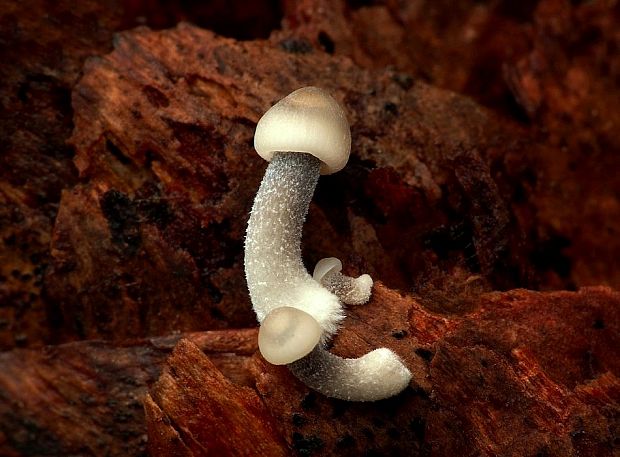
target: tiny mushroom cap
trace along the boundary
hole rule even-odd
[[[262,322],[259,329],[258,342],[259,349],[263,357],[269,362],[275,365],[282,365],[294,362],[309,354],[320,341],[322,330],[318,323],[310,314],[293,307],[279,307],[270,312]]]
[[[325,90],[315,87],[304,87],[293,92],[278,102],[267,111],[258,122],[254,138],[254,146],[259,155],[269,162],[276,152],[297,152],[308,153],[318,158],[321,162],[321,174],[331,174],[343,169],[348,160],[351,146],[351,137],[349,125],[344,112],[340,105]]]
[[[323,258],[317,263],[313,272],[313,279],[320,283],[324,276],[330,272],[334,270],[339,273],[342,269],[342,262],[338,258],[332,257],[327,258]]]

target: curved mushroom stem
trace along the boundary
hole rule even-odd
[[[313,274],[313,278],[328,290],[333,293],[344,303],[348,305],[359,305],[367,303],[370,298],[373,284],[373,280],[367,273],[355,278],[347,276],[341,273],[342,265],[341,261],[333,257],[321,259],[316,265]]]
[[[312,352],[305,357],[288,365],[292,373],[309,387],[329,397],[350,401],[374,401],[384,399],[400,393],[409,383],[411,379],[411,373],[391,350],[384,348],[374,350],[357,359],[345,359],[332,354],[317,346]]]
[[[306,270],[301,259],[301,244],[302,230],[312,196],[319,177],[320,161],[311,155],[302,153],[277,153],[270,162],[256,197],[249,220],[245,245],[245,269],[251,300],[259,322],[264,325],[265,347],[274,362],[279,363],[302,357],[288,365],[293,373],[310,387],[328,396],[355,401],[373,401],[397,394],[408,384],[411,374],[394,353],[385,348],[374,350],[358,359],[343,359],[324,350],[323,345],[336,330],[344,316],[340,299],[316,281]],[[321,335],[319,344],[308,354],[304,348],[312,336],[313,318],[320,327]],[[288,311],[280,316],[276,310],[284,307],[295,308],[310,315],[309,322]],[[278,350],[279,342],[286,342],[297,347]],[[335,276],[335,283],[342,284],[344,276]]]
[[[273,310],[284,306],[295,307],[311,315],[318,323],[323,331],[322,338],[323,343],[336,331],[339,323],[344,317],[341,304],[336,296],[317,283],[306,270],[301,259],[301,241],[303,225],[319,177],[321,161],[309,154],[294,152],[290,153],[277,153],[269,164],[255,199],[248,224],[245,246],[245,271],[250,295],[259,323]]]

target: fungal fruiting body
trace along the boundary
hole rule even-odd
[[[395,353],[385,348],[375,350],[357,359],[344,359],[326,351],[323,346],[336,331],[344,316],[343,304],[358,305],[369,301],[373,280],[367,274],[354,279],[341,273],[342,265],[338,259],[329,258],[319,261],[312,276],[306,271],[301,258],[301,241],[303,225],[320,174],[334,173],[345,167],[350,151],[350,129],[343,110],[329,94],[317,87],[307,87],[295,91],[272,107],[258,122],[254,142],[257,153],[270,162],[255,199],[248,224],[245,246],[245,271],[253,307],[261,326],[259,330],[259,349],[267,361],[274,364],[286,364],[296,376],[310,387],[328,396],[352,401],[374,401],[395,395],[408,385],[411,375]]]
[[[370,297],[373,283],[372,279],[368,274],[364,274],[356,278],[354,278],[341,274],[342,264],[339,259],[333,257],[320,260],[315,267],[313,274],[313,278],[331,292],[333,292],[344,303],[348,305],[359,305],[367,303]]]
[[[303,224],[319,175],[320,161],[313,155],[285,152],[275,154],[268,167],[254,202],[248,226],[245,247],[245,267],[248,286],[258,321],[262,323],[266,316],[275,309],[284,306],[294,307],[308,313],[317,321],[323,332],[325,340],[335,332],[344,315],[338,298],[313,279],[306,270],[301,260],[301,240]]]

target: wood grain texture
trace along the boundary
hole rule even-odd
[[[283,0],[243,9],[235,1],[168,4],[164,1],[42,2],[6,2],[0,13],[1,75],[0,102],[0,361],[0,455],[279,455],[480,455],[603,456],[616,454],[620,430],[619,341],[620,234],[619,113],[618,5],[616,1],[450,1],[386,2]],[[349,358],[383,346],[398,352],[414,375],[411,385],[401,396],[370,405],[332,401],[309,391],[284,368],[269,365],[256,354],[256,330],[243,273],[242,252],[248,212],[265,167],[251,146],[254,128],[261,114],[284,95],[306,84],[325,87],[344,107],[352,127],[352,158],[343,172],[321,178],[304,228],[303,255],[308,269],[322,257],[337,256],[350,276],[368,272],[377,282],[370,304],[351,309],[330,350]]]

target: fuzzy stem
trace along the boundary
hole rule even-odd
[[[374,401],[384,399],[400,393],[410,382],[411,374],[394,353],[386,348],[382,348],[374,350],[357,359],[345,359],[330,353],[318,346],[305,357],[288,365],[291,372],[309,387],[329,397],[351,401]]]
[[[323,341],[333,334],[343,317],[342,307],[337,297],[318,284],[306,271],[301,258],[301,241],[303,226],[320,173],[320,161],[311,155],[302,153],[277,153],[270,162],[255,199],[248,225],[245,247],[245,270],[250,295],[259,323],[274,309],[284,306],[295,307],[313,316],[324,331]]]
[[[355,278],[347,276],[336,270],[332,270],[324,275],[320,282],[326,289],[333,293],[344,303],[348,305],[361,305],[367,303],[370,298],[373,282],[370,276],[365,274]]]
[[[343,359],[326,351],[322,346],[336,330],[344,316],[339,298],[319,284],[306,270],[301,259],[301,239],[303,226],[319,175],[320,161],[311,155],[300,153],[277,153],[269,165],[256,197],[249,220],[245,246],[245,268],[250,296],[258,319],[261,324],[266,316],[277,308],[292,307],[304,311],[314,318],[322,330],[321,341],[308,355],[288,365],[292,372],[308,386],[328,396],[353,401],[374,401],[394,395],[406,387],[410,379],[409,371],[392,351],[385,348],[377,349],[357,359]]]

